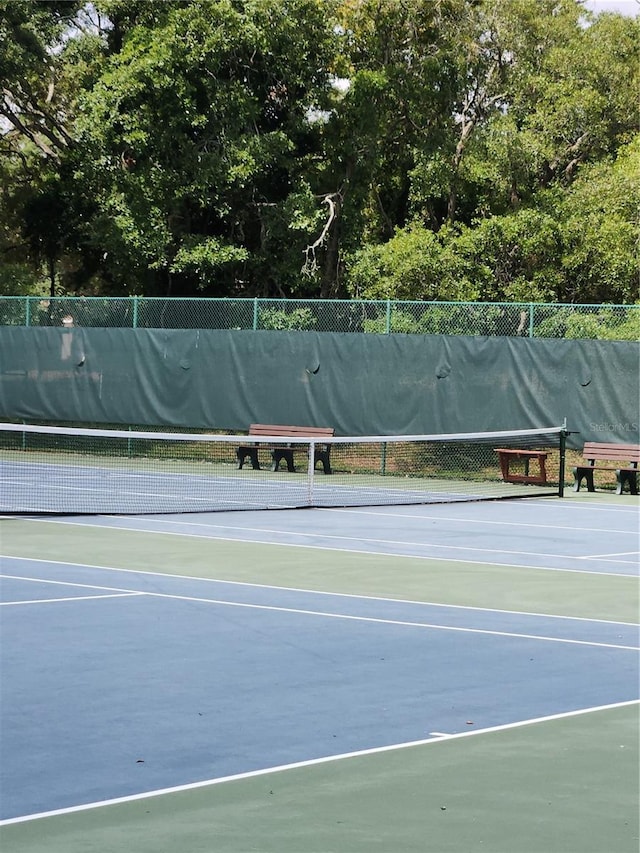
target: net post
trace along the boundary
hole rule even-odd
[[[307,479],[308,477],[308,505],[313,506],[314,477],[315,473],[315,442],[312,438],[309,443],[308,462]]]
[[[562,498],[564,495],[564,485],[566,461],[566,438],[569,433],[566,428],[566,420],[565,418],[560,434],[560,449],[559,472],[559,477],[558,496]]]

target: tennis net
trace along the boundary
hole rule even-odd
[[[0,512],[7,514],[136,514],[206,512],[239,509],[389,505],[479,500],[563,494],[565,427],[480,433],[410,436],[305,438],[91,429],[0,423]]]

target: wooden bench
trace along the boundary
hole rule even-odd
[[[574,491],[578,492],[584,478],[589,492],[595,492],[594,475],[595,470],[615,471],[617,483],[616,494],[623,494],[625,483],[629,484],[629,492],[634,495],[638,494],[637,482],[638,464],[640,460],[640,445],[588,442],[584,444],[583,455],[589,464],[574,467]],[[602,462],[614,464],[598,464]]]
[[[307,445],[301,444],[246,444],[238,447],[236,451],[238,462],[238,468],[242,470],[245,459],[249,457],[253,469],[260,470],[258,451],[263,448],[270,450],[272,459],[271,470],[277,471],[282,460],[286,461],[288,472],[295,472],[294,457],[295,452],[307,452]],[[334,428],[275,425],[251,424],[248,432],[248,436],[292,437],[324,438],[334,436]],[[314,445],[314,467],[321,461],[325,474],[331,474],[330,457],[330,444],[320,443]]]
[[[544,451],[517,449],[498,448],[494,450],[498,454],[502,477],[504,482],[547,485],[546,461],[548,453]],[[524,473],[515,473],[509,469],[512,461],[520,461],[524,459]],[[535,474],[530,474],[529,468],[531,459],[536,459],[539,467],[539,472]]]

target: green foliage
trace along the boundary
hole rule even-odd
[[[43,285],[34,275],[32,270],[23,262],[5,262],[0,267],[0,295],[6,296],[21,295],[39,295],[43,293]]]
[[[464,283],[453,274],[453,264],[446,265],[447,256],[438,235],[422,227],[416,225],[405,229],[398,230],[392,239],[382,245],[369,246],[352,256],[347,269],[349,287],[353,296],[366,299],[423,300],[459,300],[472,297],[465,290]]]
[[[535,337],[560,337],[570,339],[627,340],[640,341],[640,306],[634,310],[629,308],[626,319],[621,320],[619,310],[614,311],[606,309],[593,310],[593,313],[575,312],[570,308],[555,309],[553,315],[537,324],[535,330]]]
[[[288,311],[275,309],[265,309],[260,312],[259,319],[259,328],[267,330],[311,330],[316,326],[317,320],[310,308],[299,308]]]
[[[558,284],[558,267],[562,252],[559,230],[556,221],[546,213],[531,209],[523,208],[517,212],[488,218],[480,221],[472,228],[464,227],[453,242],[455,248],[470,266],[474,277],[481,285],[479,296],[482,300],[531,301],[552,301]]]
[[[420,332],[420,325],[418,321],[411,312],[402,309],[393,311],[388,322],[385,314],[374,318],[368,318],[363,321],[363,332],[368,333],[384,334],[389,332],[398,333],[412,334]]]
[[[187,237],[180,248],[176,253],[170,270],[175,273],[183,273],[188,272],[198,277],[203,287],[207,285],[216,271],[225,265],[245,261],[249,255],[245,249],[222,244],[216,238],[200,239]]]
[[[558,217],[561,222],[564,246],[563,266],[567,285],[562,295],[568,301],[600,302],[607,301],[619,303],[632,302],[637,299],[640,276],[640,258],[637,252],[638,228],[638,214],[637,201],[640,196],[640,134],[633,142],[621,148],[615,161],[595,164],[584,170],[558,203]]]
[[[269,237],[286,222],[289,194],[298,192],[302,142],[315,133],[305,115],[310,106],[322,106],[328,88],[331,35],[319,0],[259,0],[239,6],[222,0],[205,0],[200,3],[168,4],[161,15],[149,19],[152,9],[143,4],[138,15],[119,18],[121,48],[110,57],[98,83],[84,95],[79,143],[92,155],[84,178],[93,185],[101,210],[99,240],[109,246],[110,263],[121,268],[137,264],[144,279],[151,270],[161,290],[170,274],[173,288],[206,290],[213,281],[219,293],[234,292],[234,282],[248,277],[250,290],[274,277],[269,268]],[[121,16],[127,4],[115,4]]]
[[[439,335],[504,335],[525,334],[529,331],[524,323],[522,313],[517,306],[515,311],[507,310],[506,305],[495,305],[464,303],[460,304],[450,303],[442,304],[421,302],[410,305],[403,303],[388,305],[388,312],[382,308],[378,316],[368,318],[363,321],[363,332],[380,334],[393,333]]]
[[[487,301],[548,301],[558,283],[557,269],[561,258],[561,246],[557,223],[549,215],[526,209],[516,213],[482,220],[473,227],[461,227],[456,230],[444,231],[438,236],[423,228],[417,227],[397,232],[394,238],[382,246],[368,247],[355,254],[348,268],[348,281],[353,294],[363,298],[417,299],[458,301],[480,299]]]

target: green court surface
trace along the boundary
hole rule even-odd
[[[0,831],[3,853],[73,853],[131,851],[138,853],[250,853],[370,853],[490,851],[496,853],[592,853],[638,851],[638,710],[636,706],[531,724],[522,728],[493,732],[274,773],[268,775],[9,826]]]
[[[556,614],[560,615],[636,622],[639,614],[639,595],[637,578],[545,570],[475,563],[455,563],[430,559],[426,571],[424,559],[299,548],[280,545],[205,539],[194,536],[161,536],[151,533],[82,526],[67,527],[44,521],[15,520],[0,521],[0,546],[4,555],[120,568],[359,595],[376,596],[437,603]]]
[[[631,702],[535,719],[408,744],[277,768],[129,799],[98,804],[0,826],[1,853],[309,853],[604,853],[637,853],[639,846],[639,705]],[[163,535],[91,525],[61,524],[53,520],[13,518],[0,521],[0,551],[5,556],[228,581],[308,590],[636,624],[639,616],[638,578],[619,574],[454,561],[236,541],[190,535]],[[598,496],[602,507],[637,506],[631,499]],[[573,501],[590,502],[578,494]]]

